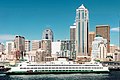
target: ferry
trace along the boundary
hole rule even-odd
[[[36,63],[30,63],[26,62],[20,63],[16,66],[10,68],[12,69],[8,71],[7,74],[16,74],[14,75],[19,74],[61,74],[66,73],[64,74],[69,73],[67,74],[74,73],[109,73],[109,71],[108,67],[106,67],[99,63],[92,63],[78,64],[72,61],[68,61],[64,58],[59,58],[58,61],[54,61],[43,63],[38,63],[40,64]]]

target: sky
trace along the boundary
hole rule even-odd
[[[51,28],[54,34],[55,41],[56,40],[62,39],[60,40],[69,39],[70,35],[70,26],[75,22],[76,10],[77,8],[83,4],[88,9],[89,13],[89,31],[95,31],[96,25],[102,25],[100,24],[106,25],[106,24],[110,25],[111,30],[110,32],[111,44],[113,44],[118,45],[119,41],[119,35],[118,35],[120,32],[118,26],[119,28],[120,12],[120,0],[0,0],[0,41],[3,42],[6,40],[11,40],[13,39],[15,35],[20,35],[25,37],[26,39],[31,40],[41,40],[43,30],[47,28]]]

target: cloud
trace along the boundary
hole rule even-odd
[[[7,34],[4,34],[0,35],[0,41],[13,40],[14,40],[15,36],[16,35]]]
[[[111,31],[119,32],[120,31],[120,27],[115,27],[117,28],[111,28]]]

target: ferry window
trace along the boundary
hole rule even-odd
[[[41,67],[38,67],[38,69],[41,69]]]
[[[22,69],[27,69],[25,67]]]
[[[27,69],[29,69],[28,67]]]
[[[37,67],[33,68],[36,69],[37,69]]]
[[[84,67],[81,68],[84,69]]]

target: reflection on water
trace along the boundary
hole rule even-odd
[[[85,80],[120,80],[120,72],[119,71],[117,72],[112,72],[109,74],[49,74],[35,75],[10,75],[8,76],[9,75],[1,76],[0,75],[0,80],[82,80],[80,79]]]

